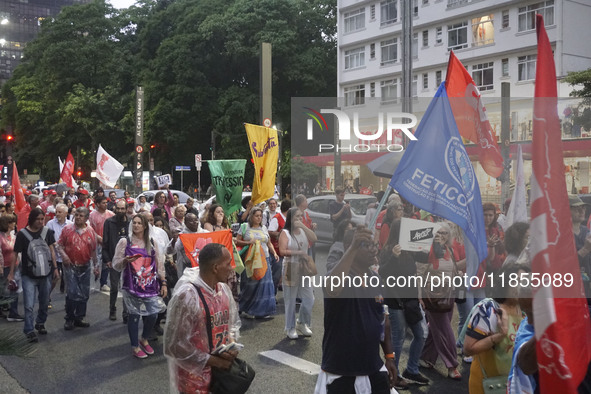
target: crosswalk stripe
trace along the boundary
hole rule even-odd
[[[266,357],[310,375],[318,375],[320,371],[320,366],[306,360],[294,356],[279,350],[271,350],[269,351],[260,352],[259,354]]]

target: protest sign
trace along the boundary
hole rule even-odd
[[[401,218],[401,223],[399,244],[403,250],[410,251],[424,251],[429,252],[432,244],[434,235],[440,226],[436,223],[408,218]]]

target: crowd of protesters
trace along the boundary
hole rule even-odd
[[[285,308],[285,334],[290,340],[312,336],[312,308],[316,299],[313,288],[301,281],[305,266],[315,256],[316,226],[307,214],[307,199],[303,193],[282,201],[273,198],[256,206],[246,197],[239,212],[229,215],[216,203],[199,213],[192,198],[182,205],[168,188],[157,192],[151,205],[145,197],[116,199],[114,191],[106,197],[101,187],[92,194],[82,188],[61,194],[51,190],[40,196],[27,192],[27,205],[16,214],[10,194],[0,190],[0,272],[13,298],[0,313],[10,322],[24,322],[23,332],[31,343],[48,333],[45,325],[54,287],[66,295],[65,331],[91,327],[84,317],[92,283],[97,281],[99,290],[110,293],[109,320],[117,321],[117,293],[123,293],[121,320],[127,325],[133,357],[144,359],[156,353],[149,343],[156,335],[165,335],[164,351],[169,360],[172,389],[184,392],[207,392],[211,379],[211,367],[226,369],[238,353],[234,351],[213,356],[203,330],[216,330],[222,337],[215,347],[239,340],[240,316],[249,319],[266,319],[276,314],[278,291],[282,291]],[[420,372],[442,361],[449,379],[464,380],[457,368],[462,362],[470,364],[469,393],[483,393],[484,378],[507,377],[510,393],[535,391],[538,384],[535,361],[535,338],[532,334],[531,289],[508,288],[494,294],[483,280],[478,287],[453,289],[453,294],[430,294],[425,287],[390,291],[386,295],[375,289],[324,289],[324,330],[322,366],[315,392],[354,392],[356,387],[375,393],[388,393],[390,386],[402,391],[412,385],[428,385],[431,381]],[[333,227],[333,241],[326,260],[327,275],[369,275],[373,277],[460,276],[467,271],[468,260],[460,227],[416,208],[393,193],[380,213],[376,203],[369,206],[367,216],[378,215],[374,228],[352,222],[351,209],[345,198],[346,189],[337,187],[327,208]],[[529,223],[516,222],[505,228],[504,216],[494,203],[482,204],[489,256],[477,264],[479,278],[532,272],[528,245]],[[234,252],[218,246],[202,249],[201,267],[193,267],[178,234],[199,233],[232,229],[234,243],[238,250],[259,247],[265,270],[259,277],[250,265],[240,274],[228,267],[228,256]],[[585,217],[585,204],[576,196],[569,196],[572,222],[585,290],[590,298],[591,240]],[[405,217],[437,223],[430,251],[412,252],[401,249],[401,219]],[[206,328],[205,316],[211,309],[229,318],[216,321],[214,328]],[[297,189],[308,194],[321,194],[318,186]],[[18,294],[23,296],[24,314],[19,314]],[[454,312],[460,317],[458,327],[451,327]],[[412,336],[409,347],[403,347],[408,331]],[[400,365],[402,352],[407,352],[405,368]],[[589,390],[587,378],[580,389]],[[513,357],[520,350],[523,357]],[[167,318],[164,330],[160,323]]]

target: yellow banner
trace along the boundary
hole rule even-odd
[[[279,146],[277,130],[261,126],[249,124],[245,124],[249,145],[254,162],[255,173],[252,190],[252,200],[255,205],[272,197],[274,194],[279,153]]]

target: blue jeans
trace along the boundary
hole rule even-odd
[[[22,280],[24,304],[25,316],[24,333],[27,334],[34,330],[33,314],[34,310],[36,292],[38,292],[39,307],[36,319],[34,324],[46,324],[49,300],[49,295],[51,287],[51,275],[40,278],[33,278],[23,275]]]
[[[132,347],[139,347],[139,340],[138,336],[140,315],[134,314],[129,314],[128,319],[128,331]],[[158,314],[151,314],[153,315],[142,316],[143,324],[142,339],[148,339],[155,324]]]
[[[18,316],[18,293],[16,292],[11,292],[10,295],[13,299],[13,300],[9,305],[9,313],[8,317],[14,317]],[[10,273],[10,267],[4,267],[3,272],[4,278],[7,278],[9,273]]]
[[[413,338],[409,350],[409,354],[407,366],[407,372],[414,374],[419,374],[419,361],[425,341],[425,337],[423,329],[424,325],[422,320],[412,325],[407,325],[402,309],[395,309],[389,308],[389,316],[391,327],[392,346],[395,353],[395,364],[399,372],[398,366],[406,334],[406,330],[407,326],[412,330]]]
[[[284,284],[283,288],[285,308],[285,330],[288,331],[291,329],[296,327],[296,297],[300,297],[302,301],[299,312],[299,322],[302,324],[311,325],[312,310],[315,300],[313,290],[311,286],[302,287],[300,282],[300,286],[288,286]]]
[[[91,268],[90,264],[79,266],[72,265],[68,267],[64,267],[64,278],[67,284],[66,305],[66,314],[65,319],[68,321],[81,321],[86,316],[87,304],[90,292]]]

